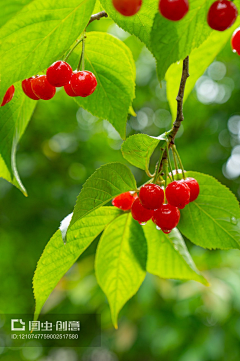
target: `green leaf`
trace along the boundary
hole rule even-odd
[[[123,143],[121,148],[123,156],[128,162],[139,168],[145,170],[148,174],[148,170],[150,158],[155,149],[158,145],[161,140],[162,143],[166,142],[164,136],[156,137],[152,137],[145,134],[138,134],[131,136]]]
[[[118,195],[125,192],[137,190],[136,182],[132,174],[129,169],[121,163],[111,163],[103,166],[97,170],[92,175],[85,183],[77,199],[74,211],[72,220],[70,226],[74,224],[78,220],[84,217],[91,212],[99,207],[104,205]]]
[[[181,211],[181,218],[178,227],[181,232],[192,242],[204,248],[213,249],[229,249],[240,248],[240,214],[239,203],[231,191],[211,176],[195,172],[187,172],[187,176],[197,179],[200,186],[200,194],[196,201],[192,202]]]
[[[20,180],[16,166],[15,156],[18,142],[23,134],[35,108],[36,102],[25,96],[21,89],[21,86],[18,82],[15,86],[15,94],[11,102],[0,108],[0,153],[2,157],[0,164],[1,164],[0,171],[0,177],[4,178],[16,186],[26,195],[26,191]]]
[[[169,66],[177,61],[182,60],[188,55],[190,54],[193,49],[199,47],[206,39],[213,30],[208,26],[206,19],[209,8],[213,0],[192,0],[188,14],[180,21],[174,22],[164,18],[158,13],[156,14],[151,34],[151,45],[153,53],[157,61],[157,69],[159,80],[163,79],[166,72]]]
[[[151,44],[150,43],[150,37],[151,29],[153,25],[154,17],[158,9],[158,0],[152,0],[144,1],[140,10],[136,15],[130,17],[126,17],[117,12],[113,6],[112,1],[106,0],[100,0],[103,7],[109,15],[117,24],[120,27],[131,34],[137,37],[150,49]]]
[[[137,292],[145,277],[146,273],[147,245],[141,226],[133,219],[130,213],[123,215],[114,221],[107,227],[102,236],[99,243],[96,255],[96,263],[95,265],[97,281],[107,297],[110,305],[112,320],[115,328],[117,328],[117,320],[119,312],[127,301]]]
[[[0,75],[1,77],[0,100],[9,86],[15,82],[31,76],[45,69],[54,61],[62,56],[85,28],[88,22],[95,4],[95,0],[44,0],[40,1],[36,0],[28,4],[0,29]]]
[[[1,27],[14,16],[15,16],[17,12],[18,12],[26,5],[32,1],[33,0],[8,0],[7,3],[7,5],[5,1],[1,1],[0,4],[0,27]]]
[[[188,251],[184,241],[180,233],[175,227],[169,235],[165,234],[161,231],[157,230],[156,225],[150,220],[143,228],[148,245],[148,252],[147,271],[162,278],[186,280],[194,280],[205,285],[209,285],[207,281],[200,273],[197,269]]]
[[[98,81],[98,85],[94,93],[90,96],[85,98],[79,97],[75,98],[76,102],[82,107],[97,117],[108,120],[115,128],[124,140],[126,133],[126,125],[129,109],[135,96],[135,83],[136,73],[135,64],[130,49],[121,41],[109,34],[98,32],[89,32],[87,35],[85,51],[85,69],[94,73]],[[76,67],[80,57],[81,51],[81,45],[75,52],[70,62],[73,67]]]
[[[231,28],[223,32],[219,32],[215,31],[204,41],[200,47],[192,51],[189,57],[189,62],[190,76],[187,81],[184,94],[184,102],[185,102],[195,85],[197,80],[202,76],[209,65],[213,62],[215,58],[218,54],[224,47],[229,40],[233,32],[232,28]],[[167,88],[167,96],[174,121],[177,113],[177,106],[176,99],[178,92],[178,88],[180,83],[182,71],[182,62],[171,65],[166,74]],[[236,26],[240,24],[238,19]]]
[[[33,287],[36,304],[34,316],[36,320],[44,304],[55,287],[64,275],[72,266],[91,243],[103,230],[107,224],[111,222],[123,212],[114,207],[102,207],[74,224],[70,229],[68,233],[68,240],[67,244],[64,244],[62,238],[61,231],[59,230],[55,233],[46,246],[40,259],[39,260],[33,279]]]

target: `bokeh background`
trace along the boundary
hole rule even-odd
[[[207,251],[186,241],[191,254],[198,267],[211,282],[211,287],[207,288],[195,282],[182,282],[162,279],[148,275],[137,295],[130,300],[120,313],[119,330],[114,330],[111,322],[109,309],[105,296],[96,283],[94,272],[94,255],[97,243],[97,239],[61,281],[45,305],[44,312],[61,313],[102,313],[102,347],[83,349],[65,348],[42,348],[41,343],[30,341],[29,347],[21,349],[7,349],[0,338],[0,361],[34,360],[39,361],[126,361],[178,360],[185,361],[238,360],[240,351],[240,251]],[[32,278],[38,260],[46,244],[65,216],[72,212],[77,196],[85,180],[102,164],[118,161],[125,163],[120,150],[122,142],[118,134],[107,121],[98,119],[82,109],[61,90],[50,102],[39,101],[32,119],[19,145],[17,160],[20,175],[29,195],[26,199],[18,190],[0,178],[0,313],[34,313],[34,303],[32,288]],[[240,57],[232,53],[229,43],[199,80],[184,107],[185,119],[176,141],[185,169],[208,173],[230,188],[236,196],[240,197]],[[124,32],[107,18],[93,23],[87,30],[106,31],[118,37],[126,43],[132,51],[136,62],[137,76],[136,98],[133,105],[137,115],[128,119],[127,134],[142,133],[157,136],[171,127],[171,116],[166,96],[166,85],[164,80],[160,86],[156,76],[155,61],[146,48],[134,37]],[[144,172],[130,166],[139,185],[146,180]],[[154,153],[152,160],[152,170],[159,156]]]

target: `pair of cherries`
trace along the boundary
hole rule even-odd
[[[165,193],[168,203],[164,205],[164,192],[162,188],[155,184],[146,184],[140,188],[139,197],[135,194],[137,193],[127,192],[122,194],[113,199],[112,204],[116,207],[126,211],[131,210],[133,218],[141,224],[143,224],[152,219],[155,224],[166,234],[170,233],[172,229],[176,227],[180,219],[180,213],[179,208],[183,209],[188,203],[196,200],[199,194],[200,190],[198,182],[193,178],[188,178],[178,181],[174,181],[167,186]]]
[[[177,21],[181,19],[185,16],[189,9],[189,5],[188,0],[160,0],[159,5],[159,10],[162,15],[166,18],[173,21]],[[117,11],[121,14],[125,16],[132,16],[136,14],[140,9],[142,5],[142,0],[113,0],[113,5]]]
[[[232,26],[236,19],[238,15],[238,11],[233,1],[229,0],[216,0],[211,6],[208,12],[207,19],[209,25],[213,30],[223,31]],[[188,13],[189,9],[189,0],[159,0],[159,10],[162,16],[169,20],[174,21],[179,21]],[[136,14],[140,9],[142,4],[142,0],[113,0],[113,5],[118,12],[125,16],[131,16]]]
[[[73,73],[71,66],[67,62],[59,60],[52,64],[47,70],[46,75],[42,75],[36,76],[26,79],[22,81],[22,88],[25,94],[30,98],[34,100],[38,100],[41,99],[45,100],[49,100],[54,97],[56,91],[56,87],[64,87],[65,91],[69,96],[74,97],[80,96],[82,97],[86,97],[92,94],[95,90],[97,85],[97,81],[95,75],[89,71],[74,71]]]

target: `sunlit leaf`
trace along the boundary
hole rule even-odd
[[[70,229],[68,233],[68,242],[64,245],[62,238],[61,231],[59,230],[55,233],[46,246],[40,259],[39,260],[33,279],[33,287],[36,304],[35,311],[35,318],[36,320],[44,304],[53,290],[61,279],[77,260],[78,258],[92,242],[103,230],[107,225],[122,213],[121,211],[114,207],[102,207],[84,218],[76,222]]]
[[[160,230],[156,229],[156,225],[150,220],[143,228],[148,245],[148,252],[147,271],[162,278],[186,280],[194,280],[204,284],[204,285],[208,285],[207,281],[200,273],[197,269],[188,251],[184,241],[180,233],[175,227],[170,234],[165,234]]]
[[[110,305],[113,324],[117,329],[117,322],[118,314],[126,302],[137,292],[145,277],[146,271],[147,247],[145,238],[141,227],[132,217],[130,213],[121,216],[110,224],[103,233],[98,246],[96,257],[96,276],[100,286],[103,290],[107,297]]]

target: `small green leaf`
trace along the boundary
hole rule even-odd
[[[208,25],[206,19],[209,8],[213,0],[192,0],[188,14],[180,21],[174,22],[168,20],[161,16],[159,12],[156,14],[151,34],[151,47],[154,55],[157,61],[157,69],[159,80],[163,79],[166,72],[169,66],[177,61],[182,60],[188,55],[190,54],[193,49],[199,47],[206,39],[213,30]]]
[[[152,0],[144,1],[140,10],[136,15],[129,17],[124,16],[117,12],[113,6],[112,1],[106,0],[100,0],[103,7],[112,19],[123,29],[133,35],[137,36],[150,50],[150,37],[151,29],[153,24],[154,16],[158,10],[158,6],[159,0]]]
[[[96,90],[91,96],[85,98],[79,97],[75,98],[76,102],[82,107],[94,115],[102,119],[107,119],[115,128],[123,139],[125,139],[126,133],[126,125],[129,109],[135,96],[135,83],[136,73],[135,64],[130,49],[121,41],[109,34],[98,32],[89,32],[87,35],[85,50],[85,69],[94,73],[97,79],[98,83]],[[81,46],[79,46],[74,53],[70,60],[71,65],[76,68],[81,52]]]
[[[136,182],[133,175],[127,167],[121,163],[111,163],[103,166],[97,170],[92,175],[85,183],[78,197],[75,207],[72,220],[70,226],[71,226],[78,220],[84,217],[91,212],[99,207],[104,205],[118,195],[125,192],[137,190]]]
[[[209,285],[207,281],[200,273],[197,269],[188,251],[184,241],[180,233],[176,228],[168,235],[156,229],[156,225],[150,220],[143,228],[148,245],[148,252],[147,271],[162,278],[186,280],[194,280],[205,285]]]
[[[232,34],[232,28],[231,28],[223,32],[219,32],[215,31],[201,44],[199,48],[193,50],[190,54],[189,58],[189,62],[190,76],[187,81],[184,94],[184,102],[185,102],[195,85],[197,80],[202,76],[207,68],[214,60],[218,54],[224,47]],[[167,88],[167,96],[174,121],[177,113],[177,106],[176,99],[180,82],[182,71],[182,62],[171,65],[166,74]],[[234,25],[238,26],[240,24],[239,19]]]
[[[181,232],[192,242],[204,248],[213,249],[240,249],[240,214],[239,203],[231,191],[211,176],[195,172],[187,172],[187,176],[197,179],[200,186],[200,194],[196,201],[192,202],[181,211],[181,218],[178,227]]]
[[[107,227],[102,236],[99,243],[96,255],[96,262],[95,266],[97,279],[100,286],[106,295],[110,304],[112,319],[115,328],[117,328],[117,320],[119,312],[127,301],[137,292],[145,277],[146,273],[147,245],[141,226],[135,221],[134,221],[130,213],[123,215],[114,221]]]
[[[137,134],[132,136],[131,136],[123,143],[121,148],[123,156],[127,161],[135,166],[148,172],[150,158],[152,154],[160,142],[165,143],[165,140],[164,136],[156,137],[152,137],[145,134]]]
[[[35,108],[36,102],[25,96],[21,89],[19,82],[15,86],[15,94],[11,102],[0,108],[0,153],[2,157],[1,164],[2,162],[2,166],[0,170],[0,177],[4,178],[16,186],[22,191],[24,195],[27,195],[24,187],[22,184],[17,171],[15,157],[17,145],[21,137],[25,130]],[[5,162],[5,167],[3,165]]]
[[[1,79],[0,98],[1,99],[9,86],[18,81],[34,75],[48,67],[54,61],[62,57],[63,55],[73,43],[85,28],[90,18],[95,4],[95,0],[49,0],[34,0],[25,6],[10,20],[0,29],[0,75]]]
[[[62,238],[61,231],[59,230],[55,233],[46,246],[40,259],[39,260],[33,279],[33,287],[36,304],[34,319],[36,320],[44,304],[55,287],[64,275],[72,266],[91,243],[103,230],[107,224],[111,222],[123,212],[114,207],[102,207],[74,224],[70,229],[68,233],[68,240],[67,244],[64,244]]]

